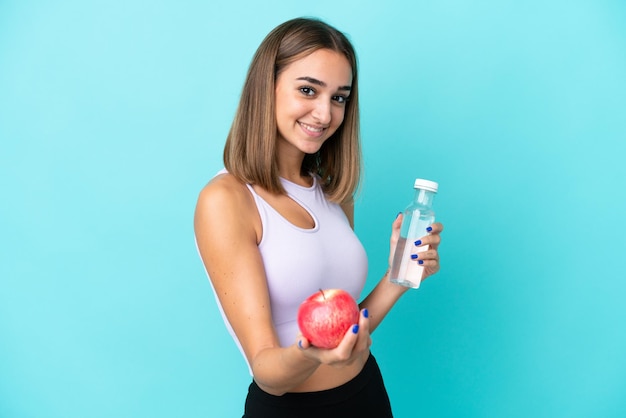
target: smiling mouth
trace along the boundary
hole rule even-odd
[[[300,126],[309,132],[318,134],[324,131],[327,128],[321,127],[317,127],[303,123],[304,122],[298,122]]]

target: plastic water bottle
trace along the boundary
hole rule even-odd
[[[429,245],[418,247],[414,245],[416,241],[428,234],[427,228],[435,221],[435,213],[432,208],[433,199],[438,189],[438,183],[422,179],[416,179],[414,183],[415,194],[413,200],[404,211],[399,240],[393,257],[390,275],[390,282],[413,288],[419,288],[423,276],[423,266],[418,263],[419,258],[413,259],[410,255],[428,250]]]

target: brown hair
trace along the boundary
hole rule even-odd
[[[298,18],[283,23],[270,32],[257,49],[249,68],[236,114],[227,139],[224,151],[224,163],[227,170],[243,182],[258,185],[272,193],[285,193],[279,178],[276,157],[277,129],[275,111],[275,87],[278,76],[287,65],[320,49],[328,49],[345,55],[352,68],[352,81],[350,97],[346,104],[344,119],[337,131],[326,141],[317,153],[305,155],[302,167],[302,173],[313,173],[320,176],[323,189],[330,200],[337,202],[351,201],[358,187],[361,171],[361,156],[359,126],[357,64],[355,51],[347,37],[335,28],[317,19]]]

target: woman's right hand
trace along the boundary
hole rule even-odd
[[[351,326],[347,331],[339,345],[335,348],[331,349],[324,349],[313,346],[304,336],[300,335],[296,343],[302,353],[309,359],[317,362],[335,367],[342,367],[350,365],[357,360],[365,358],[368,353],[372,342],[370,332],[368,310],[363,308],[359,316],[359,323]]]

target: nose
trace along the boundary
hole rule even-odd
[[[331,119],[331,103],[326,100],[321,99],[316,101],[315,106],[312,112],[312,115],[317,122],[321,124],[326,125],[330,123]]]

